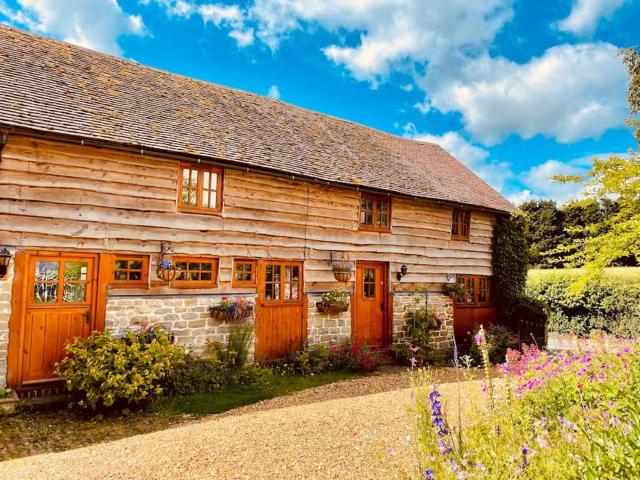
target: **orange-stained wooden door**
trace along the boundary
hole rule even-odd
[[[87,337],[94,328],[95,296],[97,279],[95,255],[61,255],[49,254],[45,256],[33,256],[29,259],[26,292],[26,306],[23,322],[22,358],[21,381],[22,385],[55,379],[54,370],[55,366],[65,355],[64,346],[75,337]]]
[[[375,345],[383,345],[387,343],[389,338],[387,316],[387,267],[385,263],[358,262],[356,269],[356,287],[353,301],[352,324],[352,338],[354,342]]]
[[[260,262],[258,266],[258,296],[256,304],[255,347],[255,360],[273,360],[287,356],[290,352],[300,349],[305,339],[303,280],[303,266],[301,262],[266,260]]]

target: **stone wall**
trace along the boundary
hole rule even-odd
[[[438,330],[434,330],[432,334],[432,344],[434,351],[438,354],[443,354],[448,352],[452,348],[454,335],[453,325],[453,303],[450,297],[442,293],[431,292],[427,294],[424,292],[417,293],[413,292],[395,292],[393,300],[393,335],[394,341],[402,340],[405,336],[406,321],[410,318],[410,313],[415,309],[427,305],[429,310],[432,310],[444,316],[444,321]]]
[[[137,327],[145,323],[156,323],[169,330],[175,335],[176,343],[195,353],[201,353],[205,351],[207,342],[212,341],[226,344],[233,323],[220,322],[211,318],[209,307],[220,302],[223,295],[184,295],[167,297],[157,296],[152,297],[130,296],[112,296],[108,298],[105,321],[105,327],[116,334],[122,333],[129,329]],[[247,299],[256,300],[254,295],[243,295]],[[247,321],[253,324],[255,320],[255,314]],[[252,342],[251,353],[254,349],[254,342]]]
[[[12,259],[8,269],[7,275],[2,279],[0,279],[0,388],[6,387],[7,365],[8,346],[9,336],[9,320],[11,313],[12,286],[13,282],[15,250],[9,249],[12,255]]]
[[[321,300],[321,294],[317,293],[308,293],[308,300],[307,323],[307,340],[309,344],[328,343],[332,341],[340,342],[351,338],[351,309],[341,313],[335,314],[326,314],[318,312],[315,304]]]

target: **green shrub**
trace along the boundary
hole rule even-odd
[[[509,328],[499,325],[489,325],[485,330],[485,336],[488,347],[489,355],[489,359],[492,364],[504,363],[508,349],[518,349],[518,341],[516,336]],[[473,341],[470,344],[469,354],[473,360],[475,365],[482,365],[482,354],[477,342]],[[474,337],[479,333],[479,326],[473,333]]]
[[[608,333],[626,336],[637,336],[640,331],[640,281],[630,276],[626,281],[623,277],[610,278],[606,277],[587,283],[582,291],[576,295],[570,288],[576,278],[576,273],[555,271],[546,275],[538,274],[531,277],[527,284],[527,294],[546,303],[550,308],[549,330],[561,333],[574,333],[581,336],[586,336],[593,330],[602,330]]]
[[[207,393],[230,387],[268,382],[271,375],[270,370],[254,365],[249,365],[238,368],[224,364],[220,359],[212,356],[203,357],[187,354],[184,359],[163,382],[164,393],[169,396],[185,396],[197,393]]]
[[[109,332],[94,332],[87,338],[76,338],[64,348],[68,356],[56,366],[56,375],[65,380],[68,390],[79,394],[78,406],[92,410],[140,405],[163,393],[162,382],[182,359],[183,351],[172,344],[170,334],[157,327],[150,327],[136,333],[129,331],[121,338],[116,338]]]
[[[225,347],[220,342],[209,342],[207,345],[207,352],[211,355],[219,359],[226,367],[239,369],[245,366],[248,360],[251,342],[253,337],[253,325],[247,324],[236,324],[231,327],[227,343]]]

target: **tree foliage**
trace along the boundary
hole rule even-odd
[[[640,255],[640,155],[636,148],[626,157],[611,155],[606,159],[594,158],[591,169],[584,175],[555,178],[562,182],[585,182],[585,200],[577,204],[583,204],[590,201],[602,202],[613,199],[617,207],[616,211],[606,218],[590,222],[579,230],[585,238],[572,258],[582,258],[589,274],[585,278],[582,283],[600,274],[604,268],[613,264],[620,258]],[[631,49],[621,50],[621,55],[630,75],[630,84],[628,97],[631,114],[640,114],[640,52]],[[631,118],[630,123],[638,127],[635,133],[640,142],[640,121]],[[568,243],[564,247],[571,248],[577,247]]]

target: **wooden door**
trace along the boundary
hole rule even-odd
[[[258,297],[256,305],[255,352],[255,360],[271,360],[285,357],[290,353],[301,348],[306,337],[306,327],[304,323],[303,274],[303,266],[301,262],[264,260],[259,263],[258,270]]]
[[[22,356],[21,381],[22,385],[34,382],[55,380],[54,370],[55,364],[65,357],[64,347],[72,338],[89,336],[94,327],[96,277],[96,255],[74,255],[50,254],[45,256],[31,256],[28,265],[26,300],[26,306],[23,319]]]
[[[387,267],[385,263],[358,262],[356,269],[356,288],[353,301],[352,324],[352,340],[357,343],[366,343],[372,345],[383,345],[387,343],[389,338],[387,316]]]

